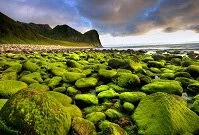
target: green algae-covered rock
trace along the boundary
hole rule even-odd
[[[13,65],[12,65],[4,71],[7,72],[17,72],[17,73],[21,72],[22,68],[22,65],[17,63]]]
[[[63,76],[66,71],[67,73],[67,70],[59,67],[55,67],[55,66],[51,68],[51,72],[56,76]]]
[[[192,106],[192,110],[197,113],[199,114],[199,100],[195,100]]]
[[[120,95],[118,93],[113,90],[106,90],[108,91],[103,91],[98,94],[97,97],[100,98],[112,98],[117,97]]]
[[[0,117],[5,124],[6,125],[11,129],[16,130],[20,133],[22,134],[35,135],[66,135],[68,132],[70,128],[71,122],[71,118],[70,116],[65,109],[65,107],[60,103],[55,98],[48,94],[48,92],[43,91],[39,90],[27,89],[26,90],[22,90],[18,92],[9,99],[3,107],[0,112]]]
[[[146,96],[146,94],[142,92],[124,92],[119,95],[120,99],[125,101],[133,103],[136,102],[140,101],[142,98]]]
[[[116,84],[121,87],[126,88],[130,88],[134,87],[139,86],[140,82],[140,80],[138,76],[134,74],[124,74],[120,75],[117,79]]]
[[[98,72],[99,75],[105,78],[111,78],[116,76],[117,75],[117,71],[116,70],[112,70],[100,69]]]
[[[112,119],[118,119],[124,115],[117,110],[113,109],[108,109],[108,111],[107,109],[105,113],[106,115],[107,116]]]
[[[196,83],[198,83],[198,81],[196,81],[196,80],[184,77],[176,77],[175,80],[180,82],[183,88],[186,88],[190,85]]]
[[[143,92],[150,93],[161,92],[165,92],[171,94],[175,94],[179,95],[182,94],[183,90],[183,89],[178,81],[170,80],[167,80],[163,81],[156,81],[143,86],[141,89]]]
[[[54,88],[58,85],[59,85],[62,79],[62,77],[56,76],[52,78],[51,78],[48,84],[49,87],[53,89]]]
[[[195,93],[199,93],[199,82],[197,83],[195,83],[188,85],[187,89],[191,92]]]
[[[199,77],[199,65],[191,65],[185,70],[194,78],[195,78]]]
[[[75,96],[75,100],[83,102],[89,104],[95,104],[93,105],[98,104],[98,99],[95,95],[91,94],[78,94]]]
[[[119,86],[113,83],[108,83],[110,84],[107,84],[110,88],[117,92],[124,92],[126,89]]]
[[[39,68],[40,67],[36,64],[30,61],[26,61],[23,65],[23,68],[28,71],[34,72],[38,70]]]
[[[73,53],[69,55],[69,59],[76,60],[76,61],[80,59],[79,55],[75,53]]]
[[[72,96],[78,93],[78,90],[73,87],[68,87],[67,90],[67,94],[70,96]]]
[[[166,79],[173,80],[174,78],[174,73],[162,73],[160,77],[162,79]]]
[[[66,110],[70,115],[72,119],[75,117],[82,117],[82,113],[80,109],[75,105],[67,105],[65,108]]]
[[[151,71],[154,73],[160,74],[162,72],[159,68],[151,67],[150,70]]]
[[[101,134],[104,135],[127,135],[126,131],[117,124],[111,122],[104,120],[106,121],[101,122],[99,126],[100,130],[101,130]]]
[[[67,64],[68,67],[74,68],[78,68],[82,69],[83,67],[81,64],[73,60],[68,60],[66,64]]]
[[[87,114],[94,112],[101,112],[106,110],[107,109],[106,106],[102,105],[92,105],[94,106],[90,106],[83,109],[84,113]]]
[[[129,66],[128,64],[129,63],[121,59],[113,58],[114,59],[110,59],[108,62],[108,66],[112,68],[125,68]]]
[[[90,121],[94,123],[95,124],[96,124],[100,121],[101,121],[105,120],[106,116],[103,112],[93,112],[91,113],[86,115],[85,118]]]
[[[50,91],[47,93],[49,94],[59,101],[63,106],[67,106],[72,103],[72,101],[71,97],[68,96],[58,92]]]
[[[139,61],[129,60],[128,61],[130,67],[133,71],[137,71],[141,69],[142,69],[142,65]]]
[[[1,109],[7,101],[9,99],[0,99],[0,111]]]
[[[187,72],[178,72],[174,74],[175,79],[177,77],[182,77],[191,78],[191,75]]]
[[[86,77],[86,75],[82,73],[71,72],[67,72],[63,74],[63,81],[69,83],[77,81],[78,79]]]
[[[26,75],[24,75],[21,77],[21,81],[26,82],[28,84],[34,83],[43,82],[41,75],[39,72],[34,72]]]
[[[72,128],[75,132],[76,133],[78,134],[76,135],[97,135],[97,133],[94,125],[91,121],[87,120],[84,119],[79,117],[75,117],[72,122]]]
[[[133,118],[137,125],[139,130],[139,134],[154,135],[172,135],[190,133],[194,134],[195,133],[199,130],[199,116],[198,116],[193,112],[183,103],[184,101],[179,97],[174,95],[170,95],[166,93],[158,92],[145,97],[141,101],[135,111]]]
[[[195,100],[199,100],[199,94],[194,97]]]
[[[66,92],[67,88],[66,90],[66,87],[62,87],[64,86],[60,87],[57,87],[52,90],[56,92],[62,93]]]
[[[100,92],[105,91],[109,89],[109,86],[107,85],[101,85],[95,88],[96,92]]]
[[[76,87],[79,88],[84,88],[93,87],[97,85],[98,80],[97,79],[93,77],[88,77],[90,78],[82,78],[77,80],[75,84]]]
[[[163,68],[165,64],[164,62],[160,61],[148,61],[148,66],[150,67]]]
[[[2,72],[4,73],[0,74],[0,80],[17,80],[17,72]]]
[[[0,81],[0,97],[6,98],[10,98],[12,96],[18,91],[28,87],[26,83],[20,81],[10,80],[6,80],[4,81]]]
[[[132,103],[128,102],[124,102],[123,106],[124,110],[129,111],[127,112],[132,112],[133,111],[135,107]]]
[[[50,88],[46,85],[38,83],[33,83],[31,84],[27,87],[34,89],[46,91],[50,90],[48,89]]]

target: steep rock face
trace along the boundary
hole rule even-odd
[[[85,33],[84,32],[84,36],[83,41],[86,42],[93,44],[95,45],[93,46],[101,46],[101,42],[100,41],[98,32],[95,30],[91,30],[89,31]]]

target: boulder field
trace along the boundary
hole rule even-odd
[[[167,52],[169,53],[159,52],[154,54],[146,53],[145,51],[121,50],[89,50],[75,51],[69,51],[46,52],[20,53],[1,53],[0,58],[0,134],[3,135],[199,135],[199,55],[194,53]]]

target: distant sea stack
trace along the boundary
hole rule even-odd
[[[100,41],[98,32],[95,30],[91,30],[83,34],[67,25],[58,25],[52,29],[48,24],[44,24],[26,23],[15,21],[2,13],[0,13],[0,44],[32,44],[36,43],[40,44],[54,44],[52,43],[60,44],[64,43],[64,41],[75,43],[77,43],[77,47],[79,43],[83,43],[91,45],[94,47],[102,47]]]

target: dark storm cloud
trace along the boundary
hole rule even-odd
[[[93,28],[98,30],[102,34],[111,34],[114,36],[119,36],[134,35],[143,34],[151,30],[157,29],[161,29],[165,32],[174,32],[180,30],[191,30],[199,33],[199,0],[0,0],[0,11],[13,18],[17,20],[28,22],[43,23],[47,23],[53,26],[60,24],[67,24],[75,28],[84,28],[88,29]]]
[[[113,35],[121,35],[142,34],[147,32],[153,29],[162,29],[166,32],[174,32],[180,30],[193,30],[198,32],[199,16],[199,0],[78,0],[78,5],[77,7],[81,15],[88,18],[92,21],[93,27],[98,28],[101,32],[106,33],[110,33]]]

